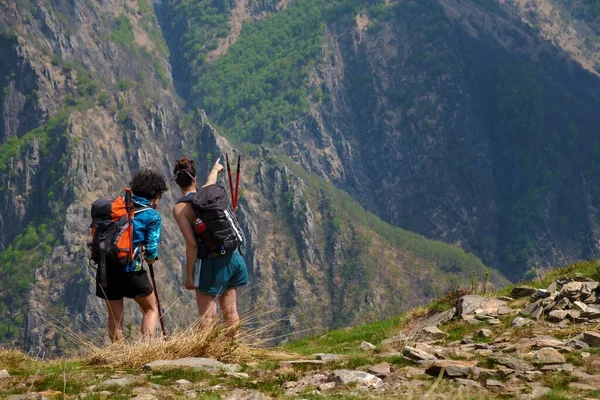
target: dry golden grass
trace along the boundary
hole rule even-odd
[[[12,349],[8,349],[0,348],[0,369],[6,369],[22,363],[33,361],[29,357],[22,352],[18,350]]]
[[[223,328],[215,327],[205,330],[200,330],[190,327],[190,329],[172,335],[167,338],[158,336],[151,338],[142,338],[135,341],[122,340],[105,347],[89,346],[87,354],[82,358],[85,363],[91,365],[100,365],[112,367],[128,367],[137,368],[146,363],[157,360],[170,360],[189,357],[207,357],[229,362],[240,362],[248,359],[250,346],[246,344],[243,335],[235,341],[233,337],[237,332],[239,328]]]

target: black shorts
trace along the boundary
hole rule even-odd
[[[147,296],[153,292],[153,288],[145,270],[142,270],[134,272],[112,272],[108,269],[107,274],[107,287],[104,291],[98,282],[96,282],[96,296],[103,299],[110,300],[120,300],[125,297],[130,298],[137,298]]]

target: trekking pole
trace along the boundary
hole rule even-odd
[[[232,203],[233,208],[235,208],[235,202],[234,198],[233,185],[231,173],[231,167],[229,161],[228,155],[226,152],[226,164],[228,177],[229,181],[230,191],[231,195]]]
[[[153,265],[152,264],[148,264],[154,291],[157,302],[158,309],[159,315],[159,319],[163,336],[166,340],[166,332],[165,330],[163,316],[159,298],[156,286],[154,274]]]
[[[236,181],[235,194],[234,199],[235,199],[233,207],[234,207],[234,211],[238,212],[237,211],[238,203],[238,194],[240,175],[240,171],[241,155],[238,155],[237,169],[236,174]]]

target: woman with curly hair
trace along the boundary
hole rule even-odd
[[[142,265],[144,257],[147,264],[153,264],[158,258],[158,246],[161,230],[161,216],[156,210],[162,195],[168,189],[165,177],[156,171],[149,169],[144,169],[134,174],[130,184],[136,213],[133,222],[133,233],[132,242],[136,258],[126,266],[125,270],[107,269],[107,288],[102,288],[98,282],[96,288],[96,296],[106,300],[108,311],[108,328],[111,341],[121,340],[123,336],[124,297],[131,298],[140,306],[143,312],[141,330],[142,336],[149,337],[155,332],[158,319],[158,308],[156,298],[153,294],[153,287]]]
[[[237,288],[246,285],[248,281],[247,267],[244,260],[237,249],[212,256],[201,260],[197,258],[198,254],[198,239],[195,234],[193,226],[198,219],[190,203],[191,197],[197,192],[196,183],[196,173],[194,162],[186,158],[180,158],[176,163],[174,170],[174,179],[181,191],[182,196],[173,208],[173,214],[186,243],[186,253],[185,288],[189,290],[195,290],[197,304],[199,312],[201,329],[211,329],[217,317],[217,298],[219,303],[224,322],[229,326],[235,326],[239,324],[239,316],[237,310]],[[218,175],[224,168],[218,159],[210,171],[203,188],[216,184]],[[199,281],[194,283],[194,274],[195,268],[199,268]]]

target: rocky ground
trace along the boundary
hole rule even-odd
[[[567,269],[568,277],[555,274],[549,285],[541,281],[532,286],[517,286],[491,296],[476,295],[448,296],[425,309],[416,310],[389,323],[334,331],[324,336],[290,344],[282,349],[256,351],[238,364],[226,364],[210,358],[188,358],[176,360],[159,360],[134,368],[117,369],[90,365],[80,360],[35,361],[13,351],[0,352],[0,397],[12,400],[52,398],[105,399],[231,399],[302,398],[306,399],[349,398],[468,398],[573,399],[600,398],[600,290],[597,271],[583,274]]]

